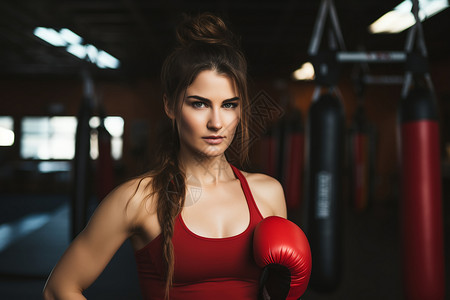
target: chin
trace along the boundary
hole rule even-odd
[[[226,149],[223,149],[223,147],[213,146],[209,146],[201,151],[200,152],[206,157],[216,157],[224,155]]]

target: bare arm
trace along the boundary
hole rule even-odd
[[[125,184],[114,191],[104,199],[97,209],[86,227],[70,245],[54,268],[47,281],[44,291],[44,299],[49,300],[57,299],[70,300],[85,299],[81,292],[91,285],[104,269],[117,250],[130,235],[132,231],[133,225],[132,221],[133,211],[126,210],[126,203],[132,194],[133,184]]]
[[[269,176],[262,174],[258,174],[248,174],[247,178],[253,195],[256,203],[260,211],[264,218],[271,216],[279,216],[287,219],[287,212],[286,205],[283,188],[281,184],[275,179]]]

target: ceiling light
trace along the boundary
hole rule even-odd
[[[401,12],[393,10],[385,14],[372,24],[369,27],[369,31],[372,33],[397,33],[402,31],[414,25],[415,21],[414,16],[410,13],[406,12]]]
[[[70,30],[66,28],[62,28],[59,33],[62,39],[63,38],[67,43],[72,44],[80,44],[84,41],[83,40],[81,37]]]
[[[86,56],[86,50],[84,46],[83,45],[75,44],[76,45],[71,45],[67,47],[66,51],[81,59],[84,59]]]
[[[97,59],[97,66],[100,68],[110,68],[115,69],[119,67],[120,63],[120,61],[108,53],[102,50],[98,52]]]
[[[315,75],[314,69],[313,65],[309,62],[305,62],[300,68],[293,72],[293,78],[296,80],[313,80]]]
[[[85,47],[88,60],[94,63],[96,62],[98,54],[98,50],[95,46],[91,45],[86,45]]]
[[[412,7],[412,2],[409,0],[405,0],[394,8],[393,10],[385,14],[369,26],[369,31],[372,33],[396,33],[401,32],[415,24],[415,18],[411,11]],[[448,0],[419,0],[419,19],[422,21],[432,16],[445,9],[449,6]]]
[[[96,47],[90,44],[83,45],[83,38],[66,28],[62,28],[59,32],[51,28],[38,27],[34,30],[34,34],[45,41],[54,46],[61,47],[66,47],[66,51],[80,59],[86,60],[97,65],[98,67],[103,69],[107,68],[116,69],[120,66],[120,61],[105,51],[97,49]]]
[[[57,47],[65,46],[68,44],[67,43],[56,30],[50,28],[38,27],[34,29],[34,35],[40,38],[50,44]]]

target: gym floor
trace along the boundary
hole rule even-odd
[[[69,243],[69,204],[68,197],[64,195],[10,195],[0,195],[0,291],[1,299],[10,300],[25,300],[41,299],[41,292],[48,274]],[[345,211],[343,270],[341,283],[336,291],[329,293],[318,293],[309,289],[301,299],[307,300],[334,299],[385,299],[402,299],[401,274],[400,266],[401,258],[397,200],[391,200],[372,208],[361,214],[357,214],[350,210]],[[85,293],[88,299],[106,299],[110,300],[141,299],[132,248],[128,242],[121,247],[105,270],[97,280]],[[450,229],[450,214],[448,201],[444,201],[444,229],[448,233]],[[448,236],[446,236],[446,253],[450,253]],[[446,275],[450,270],[448,258],[446,264]],[[295,221],[298,212],[293,212],[291,219]],[[444,199],[448,198],[448,191],[444,189]],[[447,286],[450,286],[449,280],[447,275]]]

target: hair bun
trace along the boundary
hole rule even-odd
[[[234,37],[225,24],[222,19],[217,16],[210,13],[203,13],[194,17],[187,17],[180,25],[177,29],[177,39],[181,46],[186,46],[195,43],[202,43],[233,46],[234,44]]]

